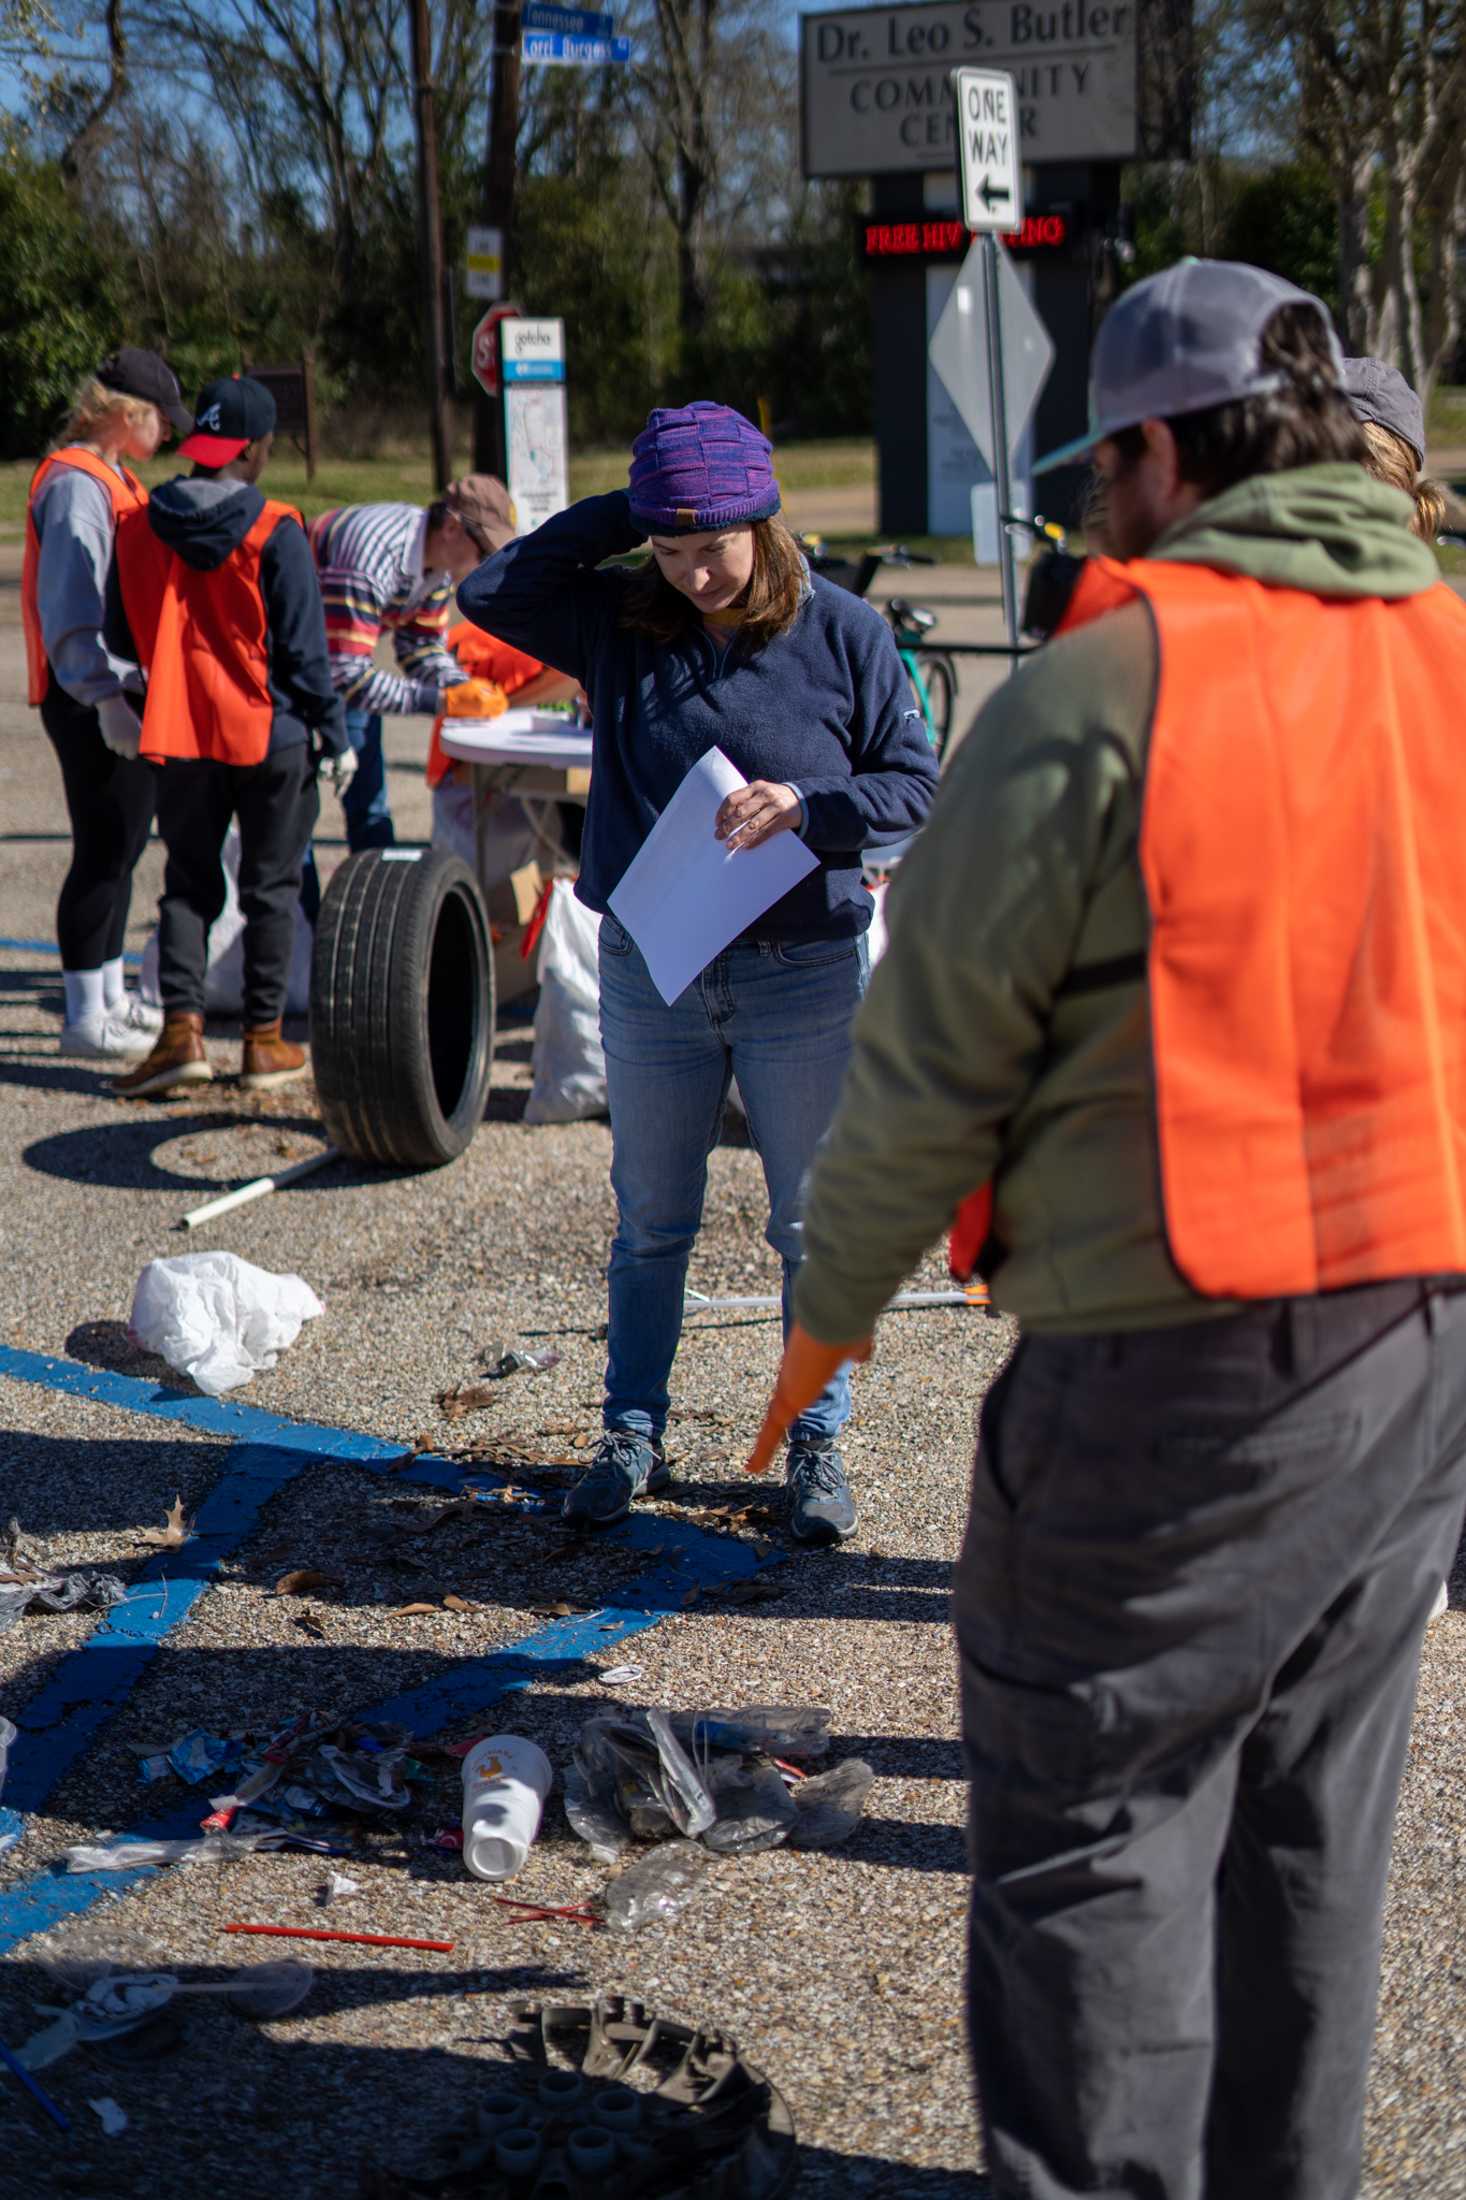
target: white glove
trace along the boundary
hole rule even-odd
[[[343,797],[358,768],[358,754],[353,748],[348,747],[340,751],[326,756],[323,761],[322,770],[338,797]]]
[[[141,722],[136,712],[122,694],[118,693],[105,698],[97,704],[97,714],[101,736],[108,749],[121,758],[135,761],[138,757],[141,732]]]

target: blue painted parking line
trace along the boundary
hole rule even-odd
[[[210,1399],[55,1357],[0,1346],[0,1376],[237,1439],[225,1456],[224,1470],[198,1509],[193,1536],[177,1551],[151,1560],[126,1603],[115,1607],[83,1645],[60,1662],[36,1698],[14,1715],[19,1729],[0,1817],[0,1834],[19,1832],[138,1682],[151,1660],[255,1526],[264,1505],[311,1463],[343,1462],[383,1474],[403,1457],[402,1446],[348,1430],[287,1420],[240,1402]],[[619,1590],[614,1604],[566,1618],[485,1656],[456,1663],[424,1685],[390,1698],[357,1716],[398,1724],[423,1737],[472,1716],[502,1697],[570,1666],[583,1673],[588,1656],[653,1627],[687,1603],[691,1590],[714,1590],[750,1576],[784,1554],[759,1555],[744,1540],[658,1517],[633,1517],[606,1537],[609,1543],[657,1553],[660,1562]],[[0,1893],[0,1952],[154,1876],[153,1866],[129,1872],[35,1874]],[[497,1481],[501,1478],[425,1455],[393,1474],[394,1485],[460,1489],[466,1478]],[[133,1829],[132,1838],[188,1839],[199,1831],[197,1803]]]

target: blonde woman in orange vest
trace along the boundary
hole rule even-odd
[[[73,837],[72,861],[58,901],[57,926],[66,999],[60,1053],[78,1059],[126,1058],[147,1050],[158,1016],[124,991],[122,958],[133,870],[148,837],[154,805],[154,774],[138,760],[138,711],[143,683],[138,667],[110,653],[103,638],[104,607],[118,517],[145,503],[146,492],[127,462],[148,460],[174,430],[186,434],[192,424],[174,376],[157,353],[123,346],[81,384],[66,431],[37,469],[30,487],[22,584],[29,703],[37,707],[60,764]]]
[[[214,1076],[203,1042],[207,935],[225,902],[222,848],[232,821],[240,832],[238,891],[243,918],[244,1020],[241,1084],[248,1090],[271,1089],[304,1074],[306,1054],[281,1032],[304,857],[319,810],[318,775],[323,771],[341,794],[355,769],[341,701],[332,684],[317,573],[299,512],[264,497],[256,486],[270,455],[276,419],[274,399],[263,384],[243,375],[210,383],[199,395],[195,430],[179,449],[194,471],[164,484],[119,523],[116,551],[115,639],[135,652],[149,679],[140,732],[142,757],[158,766],[158,822],[168,853],[158,932],[163,1028],[150,1055],[115,1083],[124,1096],[160,1095],[208,1081]]]
[[[1331,322],[1319,300],[1244,264],[1188,261],[1132,287],[1100,324],[1091,367],[1091,431],[1064,455],[1094,454],[1112,555],[1088,561],[1057,635],[984,705],[944,780],[919,849],[890,890],[890,939],[860,1016],[841,1103],[811,1172],[790,1342],[760,1466],[789,1417],[851,1353],[974,1183],[992,1189],[984,1277],[1023,1335],[984,1405],[954,1602],[970,1801],[969,2030],[993,2199],[1346,2200],[1357,2194],[1387,1876],[1426,1615],[1458,1549],[1466,1487],[1466,785],[1459,758],[1466,610],[1413,530],[1411,495],[1370,478]]]

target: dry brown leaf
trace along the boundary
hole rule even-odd
[[[394,1616],[435,1615],[440,1607],[432,1603],[416,1601],[394,1609]]]
[[[579,1608],[562,1600],[553,1603],[531,1608],[535,1616],[551,1617],[549,1616],[562,1617],[573,1616]]]
[[[437,1404],[446,1419],[452,1421],[497,1402],[499,1394],[497,1385],[487,1382],[464,1382],[437,1395]]]
[[[694,1587],[682,1596],[681,1603],[683,1608],[688,1608],[696,1604],[700,1599],[702,1592],[700,1588]]]
[[[164,1528],[158,1529],[141,1529],[136,1532],[138,1542],[160,1549],[178,1548],[184,1543],[192,1529],[192,1521],[185,1519],[181,1495],[176,1495],[173,1505],[167,1510]]]
[[[473,1608],[469,1601],[453,1593],[444,1595],[442,1602],[444,1608],[456,1612],[470,1612]]]
[[[322,1571],[307,1569],[295,1569],[282,1575],[275,1585],[274,1593],[277,1597],[300,1596],[317,1589],[342,1585],[342,1577]]]

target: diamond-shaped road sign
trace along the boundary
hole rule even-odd
[[[984,316],[983,243],[978,240],[970,248],[929,345],[929,358],[990,470],[995,472]],[[1017,449],[1055,358],[1055,349],[1005,250],[996,253],[999,276],[1003,369],[1009,456]]]

